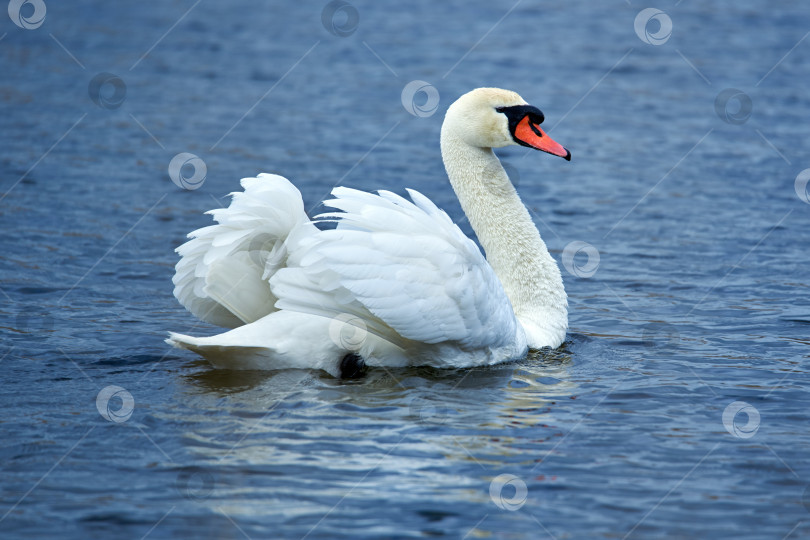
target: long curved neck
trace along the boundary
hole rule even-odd
[[[529,347],[559,346],[564,339],[567,326],[567,299],[559,269],[549,252],[529,214],[492,149],[471,146],[455,136],[443,126],[441,140],[442,156],[449,179],[462,207],[486,254],[487,260],[500,280],[511,303],[516,316],[526,331]]]

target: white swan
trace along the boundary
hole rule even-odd
[[[229,208],[210,211],[217,224],[191,232],[190,240],[176,250],[182,256],[176,267],[174,294],[185,307],[202,320],[235,329],[210,337],[192,337],[171,332],[167,343],[199,353],[218,367],[236,369],[318,368],[340,377],[355,376],[364,365],[462,367],[494,364],[524,356],[528,348],[559,347],[567,331],[567,299],[560,272],[492,148],[518,144],[570,159],[570,153],[539,129],[544,115],[512,91],[481,87],[464,95],[449,107],[441,131],[441,152],[449,179],[487,257],[445,214],[419,192],[408,190],[411,202],[388,191],[371,194],[343,187],[335,188],[325,205],[341,211],[316,217],[316,221],[337,221],[337,229],[320,230],[306,217],[300,192],[282,176],[264,174],[240,181],[245,192],[235,193]]]

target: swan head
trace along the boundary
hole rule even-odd
[[[528,104],[521,96],[512,91],[494,88],[478,88],[463,95],[448,108],[442,130],[447,130],[469,145],[484,148],[498,148],[511,145],[521,145],[556,155],[570,161],[571,155],[569,151],[548,136],[540,127],[544,119],[543,113],[537,108]]]

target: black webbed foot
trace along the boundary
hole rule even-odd
[[[355,379],[363,377],[366,372],[366,365],[363,358],[359,354],[353,353],[347,353],[341,360],[339,365],[340,371],[340,379]]]

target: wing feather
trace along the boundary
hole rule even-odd
[[[189,234],[190,240],[175,250],[182,257],[177,264],[174,279],[174,294],[187,309],[204,321],[232,328],[257,320],[275,310],[274,304],[277,299],[267,282],[268,278],[286,264],[287,256],[285,242],[293,229],[308,226],[315,229],[305,214],[300,193],[288,180],[278,175],[261,174],[257,177],[241,179],[244,192],[231,193],[232,201],[228,207],[208,211],[216,223],[196,230]]]
[[[298,311],[317,311],[326,316],[349,312],[360,317],[379,335],[394,342],[399,338],[427,343],[455,342],[466,348],[501,347],[513,342],[518,328],[512,308],[500,282],[474,242],[465,236],[449,217],[421,193],[409,189],[411,201],[388,191],[382,191],[377,195],[339,186],[332,191],[334,198],[323,203],[342,212],[327,212],[316,218],[322,221],[337,221],[337,228],[320,231],[298,244],[290,258],[296,262],[275,274],[270,280],[272,291],[279,299],[276,307]]]

